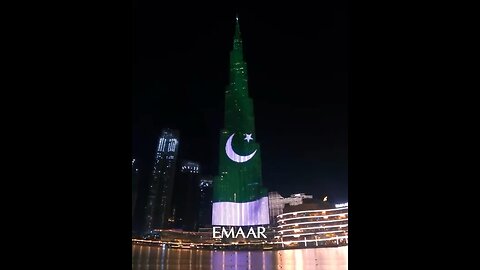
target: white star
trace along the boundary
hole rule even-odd
[[[250,140],[253,140],[252,135],[253,134],[244,134],[245,136],[244,141],[245,139],[248,143]]]

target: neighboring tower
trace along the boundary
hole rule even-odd
[[[220,135],[220,142],[219,175],[215,177],[212,216],[212,225],[237,226],[243,226],[269,224],[269,216],[267,191],[262,185],[260,148],[257,142],[254,124],[253,100],[248,96],[247,65],[243,58],[243,51],[239,25],[237,16],[233,49],[230,55],[230,83],[225,92],[225,112],[224,127]]]
[[[165,228],[169,216],[171,211],[172,196],[178,150],[179,138],[178,130],[164,129],[161,133],[156,153],[153,173],[150,185],[146,208],[146,228],[147,232],[160,228]]]
[[[213,187],[213,178],[209,176],[202,176],[200,182],[199,186],[200,190],[199,211],[198,210],[199,227],[210,227],[212,219],[212,209]]]
[[[135,157],[132,160],[132,218],[133,220],[136,205],[137,197],[138,175],[139,175]]]
[[[269,205],[269,211],[270,223],[271,225],[275,225],[277,215],[279,215],[283,213],[284,205],[284,197],[281,196],[278,192],[274,191],[275,192],[270,192],[268,193]]]
[[[200,166],[197,162],[182,160],[180,168],[175,180],[174,193],[171,218],[168,220],[173,223],[172,227],[188,231],[196,231],[198,228],[198,219],[199,197],[200,196],[199,187],[200,178],[199,174]]]
[[[283,198],[278,192],[274,191],[268,193],[269,203],[270,219],[270,223],[272,226],[276,225],[276,217],[284,212],[284,209],[287,204],[292,206],[304,204],[303,203],[305,199],[313,199],[313,195],[306,195],[304,193],[293,194],[289,197]]]

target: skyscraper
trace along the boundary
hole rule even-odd
[[[174,189],[171,221],[174,228],[181,229],[188,231],[196,231],[198,227],[199,190],[199,185],[200,179],[199,175],[200,165],[196,162],[186,160],[182,160],[179,170],[175,180]]]
[[[137,197],[138,176],[138,170],[135,157],[132,160],[132,218],[133,218],[135,210]]]
[[[276,217],[284,212],[285,205],[301,205],[305,199],[313,199],[313,195],[306,195],[305,193],[301,193],[293,194],[289,197],[283,198],[278,192],[274,191],[268,193],[269,203],[270,219],[270,223],[273,227],[277,219]]]
[[[149,231],[159,228],[164,228],[167,224],[167,220],[170,215],[171,208],[173,187],[176,168],[176,164],[178,152],[179,136],[178,131],[169,129],[163,129],[160,136],[155,158],[154,168],[149,188],[146,209],[146,230]]]
[[[212,218],[212,210],[213,188],[213,178],[209,176],[202,176],[200,180],[199,189],[200,187],[199,209],[198,211],[199,227],[206,227],[211,226]]]
[[[215,177],[212,213],[212,225],[241,226],[269,224],[269,216],[267,190],[262,186],[260,147],[257,142],[254,124],[253,103],[248,95],[247,66],[243,58],[243,51],[239,25],[237,16],[233,48],[230,55],[230,83],[225,92],[225,110],[224,127],[220,135],[220,142],[219,175]]]

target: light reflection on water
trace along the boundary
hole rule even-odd
[[[266,270],[277,269],[286,270],[294,269],[347,270],[348,260],[348,247],[346,246],[335,248],[323,248],[297,249],[273,251],[219,251],[187,249],[171,249],[154,246],[138,245],[132,244],[132,269],[153,269],[157,270],[184,269],[202,269],[223,270],[227,269],[244,270]]]

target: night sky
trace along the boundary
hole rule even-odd
[[[139,197],[143,197],[146,186],[146,177],[152,171],[154,153],[161,128],[177,128],[180,132],[179,158],[201,162],[201,174],[215,175],[218,169],[219,133],[223,126],[224,92],[229,80],[229,52],[232,47],[236,10],[238,12],[248,70],[250,96],[254,103],[257,139],[261,146],[263,170],[263,183],[269,191],[277,191],[284,196],[299,192],[304,192],[318,198],[327,193],[334,202],[347,202],[348,177],[347,172],[347,102],[349,59],[349,33],[346,1],[323,1],[313,10],[300,10],[285,8],[258,10],[252,9],[218,8],[214,10],[193,10],[165,9],[161,4],[136,1],[134,5],[133,69],[133,155],[137,158],[142,174]],[[139,204],[144,204],[144,199],[140,198]]]

